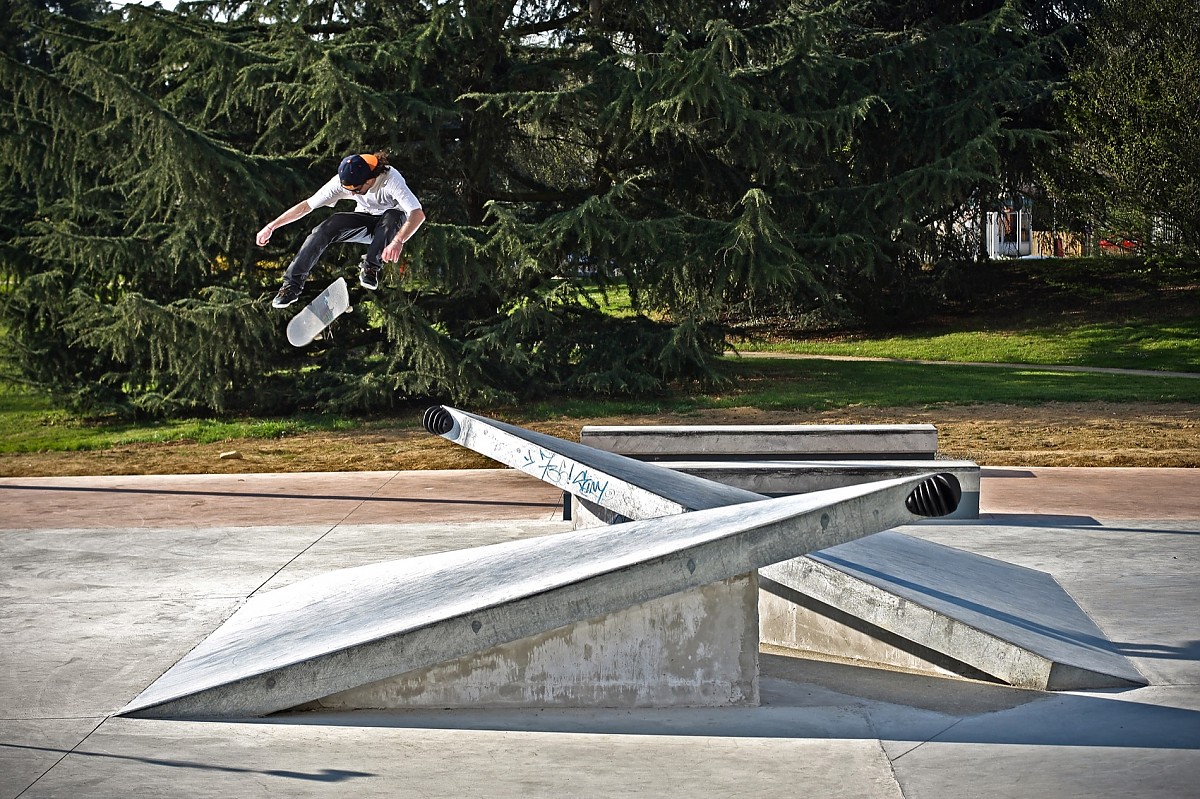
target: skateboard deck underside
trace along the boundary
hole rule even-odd
[[[289,321],[287,328],[287,338],[293,346],[304,346],[312,342],[325,328],[350,307],[348,290],[345,278],[339,278]]]

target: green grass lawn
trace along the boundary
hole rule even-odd
[[[741,342],[738,350],[845,356],[863,356],[897,359],[1044,365],[1064,365],[1200,372],[1200,321],[1199,317],[1155,321],[1139,319],[1122,322],[1099,322],[1075,324],[1068,321],[1020,330],[973,329],[950,332],[913,333],[875,338],[847,337],[836,340],[803,340],[780,342]]]
[[[131,422],[102,419],[83,419],[55,407],[46,395],[20,387],[0,374],[0,454],[45,451],[77,451],[101,449],[133,443],[184,441],[209,443],[238,438],[274,439],[306,432],[362,429],[380,423],[334,416],[309,415],[282,419],[236,418],[223,420],[198,418],[147,422]]]
[[[101,449],[134,443],[180,441],[185,440],[208,443],[237,438],[254,438],[269,439],[318,430],[356,429],[362,426],[358,421],[343,419],[251,419],[235,420],[189,419],[139,423],[81,419],[51,406],[48,398],[0,389],[0,454],[45,451],[75,451]]]
[[[576,400],[534,403],[520,408],[519,416],[530,421],[549,419],[688,412],[702,409],[748,407],[766,410],[814,411],[848,407],[921,407],[988,403],[1035,405],[1053,402],[1171,402],[1200,403],[1200,380],[1051,371],[1038,369],[876,362],[756,359],[751,354],[725,361],[735,381],[728,390],[677,394],[653,400]]]
[[[969,313],[936,311],[942,316],[908,329],[881,334],[864,333],[767,335],[735,342],[740,349],[820,355],[863,356],[895,359],[1081,366],[1200,372],[1200,265],[1185,262],[1153,265],[1127,259],[1089,258],[1025,260],[968,266],[960,276],[975,288]]]
[[[606,314],[616,317],[628,317],[635,314],[628,286],[623,281],[604,285],[594,279],[579,279],[579,288],[581,293],[591,298]]]
[[[749,356],[736,365],[739,373],[738,389],[730,395],[706,399],[720,408],[745,404],[764,409],[824,409],[857,406],[886,407],[920,407],[949,404],[997,403],[1019,405],[1033,405],[1054,402],[1200,402],[1200,380],[1052,371],[1029,368],[985,367],[879,362],[755,360]]]
[[[689,412],[709,408],[751,407],[766,410],[812,411],[846,407],[927,407],[952,404],[998,403],[1029,406],[1051,402],[1179,402],[1200,404],[1200,380],[1048,371],[1035,368],[982,367],[881,362],[767,360],[750,357],[725,360],[734,381],[727,390],[676,393],[641,400],[569,399],[533,403],[516,408],[497,409],[509,420],[520,421]],[[10,389],[0,391],[0,453],[101,449],[131,443],[191,440],[203,443],[242,438],[270,439],[314,431],[410,428],[418,426],[423,405],[391,418],[361,419],[313,416],[292,419],[176,420],[142,424],[80,420],[50,406],[47,400]]]

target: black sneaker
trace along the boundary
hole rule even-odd
[[[285,282],[271,303],[273,308],[284,308],[296,302],[301,297],[302,289],[289,283]]]
[[[378,289],[379,283],[379,277],[381,270],[381,266],[375,266],[368,264],[364,258],[360,265],[359,282],[362,287],[373,291]]]

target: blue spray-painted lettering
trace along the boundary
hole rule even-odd
[[[579,490],[580,494],[589,495],[594,495],[595,501],[600,501],[607,489],[608,483],[607,481],[602,482],[589,476],[587,470],[582,470],[579,474],[573,477],[572,484],[576,486]]]
[[[521,452],[526,470],[543,480],[556,485],[574,487],[573,493],[593,498],[598,501],[602,498],[608,487],[608,482],[592,477],[586,468],[576,472],[574,463],[564,460],[559,460],[558,454],[539,449],[535,453],[531,450]]]

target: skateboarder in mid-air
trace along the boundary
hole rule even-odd
[[[347,155],[340,163],[338,173],[309,198],[288,209],[258,232],[255,243],[265,247],[276,229],[300,219],[319,207],[331,206],[340,200],[353,199],[356,203],[356,211],[334,213],[314,228],[285,272],[283,284],[272,303],[274,308],[283,308],[296,302],[311,271],[327,247],[334,243],[351,242],[369,245],[360,265],[359,284],[369,290],[377,290],[382,264],[398,261],[404,245],[426,219],[421,205],[400,173],[388,164],[386,152]]]

